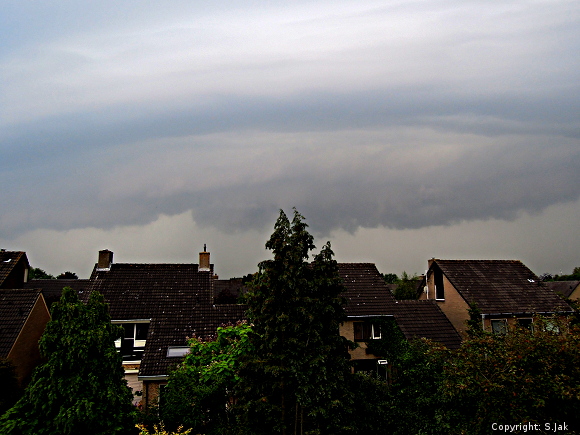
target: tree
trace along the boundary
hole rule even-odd
[[[399,279],[397,275],[393,273],[389,273],[387,274],[382,274],[384,280],[386,284],[395,284],[398,280]]]
[[[0,420],[0,433],[5,434],[63,435],[84,434],[124,434],[133,424],[132,394],[125,381],[121,358],[114,346],[114,340],[122,334],[121,328],[111,324],[107,305],[100,293],[94,292],[86,305],[80,302],[75,291],[66,286],[59,302],[53,304],[52,316],[39,343],[41,354],[47,361],[36,370],[22,398]]]
[[[0,416],[14,405],[14,404],[22,394],[16,375],[15,368],[11,361],[6,359],[0,359],[0,385],[2,385],[2,394],[0,394]]]
[[[244,365],[241,373],[240,400],[248,432],[285,434],[289,431],[318,431],[322,433],[337,433],[349,423],[344,420],[351,400],[347,385],[350,369],[347,340],[339,335],[339,324],[345,320],[343,288],[329,242],[315,258],[312,264],[308,264],[309,252],[315,248],[303,217],[295,209],[292,223],[281,210],[273,233],[265,247],[273,252],[274,258],[260,263],[258,272],[249,287],[246,297],[248,308],[247,315],[254,328],[250,338],[255,351]]]
[[[57,276],[56,279],[78,279],[78,277],[76,273],[68,271],[66,271]]]
[[[413,299],[417,299],[417,276],[413,275],[411,278],[404,270],[401,277],[397,282],[397,287],[394,293],[395,298],[401,300]]]
[[[218,328],[215,341],[203,341],[195,337],[189,340],[190,351],[182,362],[170,375],[167,386],[164,391],[162,405],[160,410],[162,419],[173,427],[183,426],[193,429],[194,433],[215,434],[226,434],[235,424],[235,417],[233,413],[234,394],[239,380],[239,372],[242,356],[252,354],[252,348],[248,338],[251,329],[249,325],[242,323],[237,325]]]
[[[47,272],[40,268],[30,268],[29,271],[29,279],[31,280],[50,279],[54,279],[56,278],[52,275],[47,273]]]

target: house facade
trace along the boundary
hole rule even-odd
[[[569,305],[543,284],[533,272],[518,260],[451,260],[431,259],[426,277],[426,288],[420,299],[434,299],[456,329],[465,337],[467,329],[467,322],[470,318],[469,309],[472,304],[479,310],[483,329],[492,332],[503,333],[512,325],[531,327],[537,315],[570,314],[573,310]]]
[[[0,289],[0,358],[9,360],[14,365],[17,378],[21,385],[26,384],[29,380],[33,370],[40,363],[41,359],[38,343],[50,318],[48,308],[40,289]]]

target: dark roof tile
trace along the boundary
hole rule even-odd
[[[450,349],[455,349],[459,347],[462,339],[449,320],[441,310],[435,301],[431,300],[405,300],[397,302],[395,312],[395,319],[399,327],[407,339],[420,338],[426,338],[444,345]]]
[[[373,263],[338,263],[339,274],[343,281],[346,290],[342,295],[347,298],[348,303],[345,309],[347,316],[362,316],[388,314],[392,314],[395,306],[395,300],[383,278]]]
[[[574,280],[576,281],[550,281],[544,282],[545,285],[557,294],[562,294],[564,297],[569,298],[573,291],[580,285],[580,281]]]

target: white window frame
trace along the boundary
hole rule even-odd
[[[133,348],[144,348],[146,344],[147,340],[145,339],[137,339],[137,324],[147,324],[150,326],[151,319],[133,319],[129,320],[112,320],[111,323],[120,326],[132,324],[133,326]],[[117,351],[121,352],[121,347],[122,341],[125,337],[120,337],[114,341]],[[136,360],[134,361],[124,361],[124,363],[140,362],[142,360]]]

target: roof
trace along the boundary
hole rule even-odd
[[[580,285],[580,281],[574,280],[576,281],[550,281],[544,282],[545,285],[557,294],[562,294],[564,297],[569,298],[574,290]]]
[[[383,278],[373,263],[338,263],[339,274],[343,281],[346,290],[342,295],[347,298],[348,302],[345,308],[346,315],[351,317],[390,314],[394,313],[395,300]]]
[[[80,300],[86,303],[88,299],[88,288],[90,284],[90,281],[86,279],[42,279],[38,280],[32,280],[24,283],[24,288],[35,289],[41,289],[49,310],[53,303],[59,301],[64,287],[72,287],[77,293]]]
[[[208,271],[198,271],[198,264],[144,264],[114,263],[106,270],[95,268],[91,277],[90,291],[99,291],[110,305],[110,312],[112,320],[151,320],[143,358],[141,362],[139,376],[164,376],[171,365],[180,362],[180,358],[167,358],[167,346],[185,346],[187,337],[195,335],[204,339],[211,339],[219,326],[244,320],[245,305],[213,305],[213,267]]]
[[[28,261],[26,258],[26,253],[21,251],[10,251],[0,250],[0,286],[1,288],[15,267],[21,260],[22,258],[26,259],[26,264]]]
[[[406,338],[410,340],[414,338],[425,338],[442,344],[450,349],[455,349],[459,347],[462,341],[460,336],[449,320],[441,310],[438,305],[434,300],[405,300],[397,302],[395,312],[395,319],[397,324]]]
[[[483,314],[506,314],[568,312],[572,311],[569,305],[546,287],[531,270],[518,260],[443,260],[435,259],[429,270],[438,267],[448,279],[455,288],[468,303],[476,303]]]
[[[146,319],[167,315],[179,309],[188,309],[193,316],[196,312],[197,307],[212,304],[211,286],[212,272],[198,272],[198,264],[141,264],[113,263],[108,271],[95,269],[91,277],[90,292],[98,290],[110,305],[110,312],[113,320]]]
[[[41,294],[40,290],[36,289],[0,289],[0,358],[6,358],[10,352],[28,317],[34,306]]]

